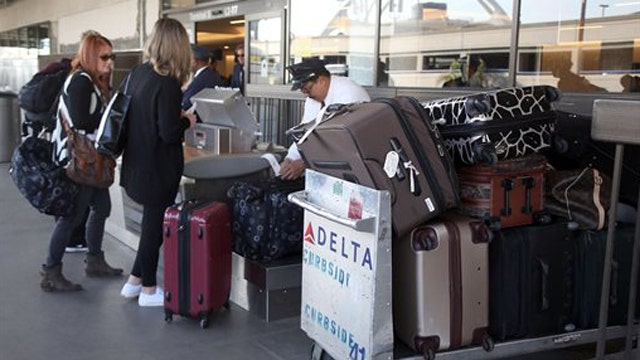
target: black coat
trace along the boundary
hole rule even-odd
[[[195,95],[203,89],[206,88],[214,88],[217,86],[224,86],[224,82],[218,73],[213,71],[211,68],[207,67],[203,70],[195,77],[193,79],[185,91],[182,100],[182,107],[185,111],[192,107],[191,97]]]
[[[182,143],[184,131],[189,125],[189,121],[181,116],[181,105],[182,93],[179,82],[175,79],[167,76],[162,76],[155,72],[149,62],[132,69],[128,92],[132,97],[127,119],[127,142],[123,157],[120,184],[134,201],[144,205],[169,205],[174,202],[182,174],[184,163]]]
[[[242,64],[238,63],[236,63],[234,67],[230,83],[231,88],[239,88],[242,94],[244,95],[244,69]]]

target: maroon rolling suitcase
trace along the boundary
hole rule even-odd
[[[493,225],[504,228],[543,222],[547,220],[547,216],[542,216],[543,183],[546,166],[546,160],[544,156],[535,154],[525,157],[500,161],[494,165],[487,165],[459,166],[457,170],[459,178],[461,194],[460,213],[489,220]]]
[[[164,240],[165,320],[171,322],[173,314],[199,318],[201,328],[207,328],[211,312],[223,306],[228,307],[231,278],[231,216],[227,205],[222,202],[211,202],[199,203],[192,200],[169,207],[165,212],[163,231]]]
[[[417,225],[457,206],[459,202],[457,178],[451,159],[444,149],[441,136],[417,100],[410,97],[398,97],[393,99],[381,99],[368,103],[346,105],[342,110],[327,116],[318,124],[303,124],[303,126],[314,126],[304,141],[298,141],[298,147],[308,168],[372,188],[391,191],[393,232],[398,236],[404,235]]]
[[[445,216],[417,227],[408,235],[393,242],[394,329],[398,338],[417,351],[432,359],[435,351],[456,348],[471,344],[480,344],[487,350],[492,350],[493,343],[487,332],[489,321],[489,253],[488,244],[493,234],[481,220],[447,212]]]

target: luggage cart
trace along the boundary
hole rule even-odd
[[[559,350],[587,344],[598,344],[594,355],[596,359],[621,359],[630,360],[640,358],[640,351],[638,342],[640,327],[634,315],[637,294],[638,272],[640,257],[640,210],[636,215],[636,222],[626,326],[606,326],[611,279],[611,273],[613,250],[613,233],[617,211],[613,205],[608,216],[610,216],[601,296],[599,326],[595,329],[580,330],[540,337],[497,342],[491,352],[486,351],[481,347],[470,347],[435,353],[437,360],[498,359],[508,359],[523,355]],[[616,143],[616,157],[613,177],[612,204],[617,204],[624,145],[640,145],[640,123],[636,116],[640,111],[640,101],[606,100],[595,100],[594,107],[592,137],[597,140]],[[323,199],[330,188],[325,187],[327,182],[331,184],[341,180],[308,171],[306,191],[292,195],[290,200],[305,208],[305,216],[309,213],[328,221],[356,227],[364,228],[364,223],[381,224],[382,213],[378,219],[372,214],[368,214],[360,220],[346,219],[336,215],[336,209],[344,208],[346,199],[341,200],[341,206],[335,206]],[[385,350],[366,357],[353,357],[348,351],[337,352],[331,340],[323,338],[321,332],[317,332],[312,328],[321,328],[317,322],[309,324],[305,319],[305,299],[305,292],[303,288],[302,327],[315,342],[312,354],[313,359],[329,359],[323,355],[323,350],[327,350],[326,354],[338,359],[394,359],[419,360],[425,358],[400,344],[396,344],[391,354],[388,350],[389,342],[383,342]],[[377,327],[375,322],[369,325],[371,336],[378,336],[383,333],[386,340],[393,331],[393,325],[391,320],[384,328]],[[607,341],[624,338],[625,346],[623,351],[605,354],[605,346]],[[375,298],[390,299],[390,294],[375,294]],[[329,302],[337,301],[332,292],[328,292]],[[335,312],[336,320],[343,321],[342,315]],[[303,266],[303,285],[305,276],[312,268],[305,270]],[[377,241],[383,242],[387,239],[381,238]],[[370,306],[362,302],[361,307]],[[345,181],[342,188],[348,188]],[[389,251],[383,247],[377,250]],[[373,314],[377,309],[371,308]],[[344,323],[352,324],[351,320]],[[305,217],[305,224],[309,223]]]
[[[389,191],[379,191],[307,169],[305,181],[305,190],[289,194],[289,200],[305,209],[302,272],[301,327],[316,343],[336,359],[391,359],[393,350],[391,246],[391,200]]]
[[[605,345],[608,331],[607,326],[609,298],[611,279],[612,261],[614,249],[614,229],[617,216],[617,207],[612,204],[618,204],[624,151],[624,145],[640,145],[640,121],[638,121],[638,114],[640,110],[640,101],[630,101],[597,99],[594,103],[591,135],[593,139],[602,141],[615,143],[616,147],[612,185],[611,202],[612,206],[609,212],[609,218],[605,259],[599,315],[599,329],[600,335],[597,342],[596,359],[605,359]],[[637,343],[637,325],[634,332],[634,312],[636,304],[638,277],[638,270],[640,258],[640,199],[639,197],[636,213],[635,229],[628,304],[624,359],[631,360],[633,356],[632,342],[635,335]],[[640,358],[640,344],[636,344],[636,359]]]

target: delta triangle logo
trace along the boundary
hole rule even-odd
[[[304,237],[304,241],[315,245],[315,240],[313,232],[312,224],[310,223],[309,223],[305,232]]]

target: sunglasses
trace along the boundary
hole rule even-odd
[[[105,62],[109,60],[115,61],[116,57],[116,55],[114,54],[106,54],[104,55],[100,55],[99,58]]]

